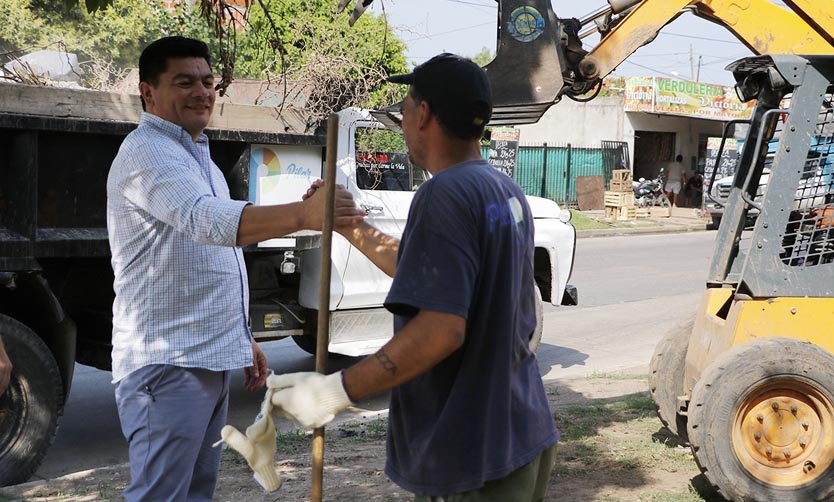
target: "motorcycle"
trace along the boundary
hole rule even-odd
[[[661,171],[656,178],[648,180],[642,177],[636,181],[632,181],[635,202],[635,206],[640,207],[650,207],[654,206],[666,208],[671,207],[671,203],[663,190],[664,182]]]

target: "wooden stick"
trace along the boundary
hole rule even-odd
[[[316,364],[316,371],[322,374],[326,373],[329,339],[331,260],[332,234],[334,223],[334,205],[336,177],[336,161],[338,142],[338,128],[339,120],[337,114],[330,114],[327,125],[327,139],[325,169],[325,209],[321,240],[320,280],[317,325]],[[312,479],[311,498],[312,502],[321,502],[323,495],[324,439],[324,426],[313,430],[312,453]]]

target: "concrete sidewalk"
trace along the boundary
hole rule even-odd
[[[678,233],[696,231],[704,231],[711,222],[710,218],[702,217],[699,210],[695,208],[673,207],[670,217],[656,218],[644,218],[628,221],[615,221],[610,228],[577,230],[577,238],[602,237],[625,235],[638,235],[668,233]],[[604,210],[591,210],[589,211],[580,211],[581,214],[604,223]]]

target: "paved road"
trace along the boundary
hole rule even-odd
[[[592,374],[647,367],[656,344],[665,333],[694,314],[705,283],[715,231],[689,233],[615,237],[596,239],[579,239],[574,270],[571,282],[579,288],[580,306],[567,308],[546,307],[543,340],[538,352],[541,371],[545,380],[586,376]]]
[[[631,236],[579,240],[572,283],[579,287],[581,307],[545,307],[545,329],[538,355],[545,380],[646,367],[657,340],[670,328],[694,312],[705,278],[715,232],[698,232],[686,234]],[[50,478],[85,469],[126,462],[126,446],[120,432],[109,373],[77,364],[73,386],[57,438],[38,472],[39,477]],[[290,339],[262,344],[272,368],[280,373],[314,369],[314,359],[296,347]],[[233,377],[230,422],[242,429],[252,422],[263,394],[249,394],[242,390],[242,372],[236,372]],[[358,404],[363,416],[386,411],[386,396]],[[332,368],[348,366],[355,360],[347,358],[329,362]]]

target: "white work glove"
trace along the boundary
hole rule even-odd
[[[306,429],[314,429],[322,426],[333,420],[336,414],[353,404],[347,394],[342,381],[342,371],[328,375],[324,375],[314,372],[303,372],[269,376],[267,380],[267,387],[274,392],[271,403],[284,415]]]
[[[234,427],[229,425],[224,426],[221,430],[221,440],[214,444],[215,447],[224,442],[243,456],[254,473],[254,478],[262,487],[267,492],[278,490],[282,483],[274,462],[277,448],[276,441],[276,431],[271,415],[273,390],[267,389],[261,412],[255,422],[247,428],[245,436]]]

